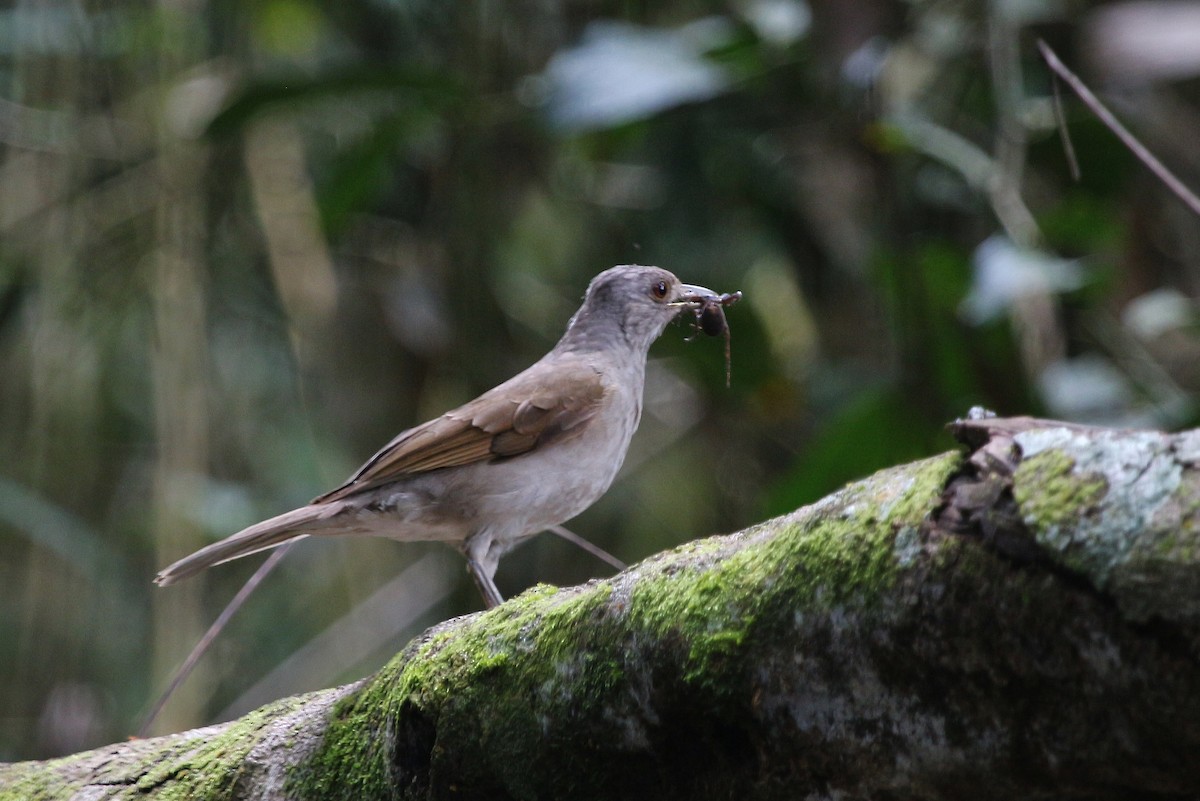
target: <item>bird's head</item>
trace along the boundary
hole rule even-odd
[[[590,282],[582,305],[569,322],[563,342],[573,348],[602,347],[606,342],[623,341],[644,352],[648,350],[651,343],[660,336],[670,322],[684,309],[693,309],[705,299],[716,295],[706,288],[682,283],[674,274],[664,269],[651,266],[624,265],[611,268],[599,274]]]

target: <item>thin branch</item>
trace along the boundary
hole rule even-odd
[[[412,637],[411,627],[430,616],[430,611],[446,600],[456,585],[451,576],[461,575],[462,567],[449,549],[437,548],[425,554],[299,647],[251,685],[212,719],[220,721],[236,717],[289,693],[314,689],[328,684],[332,679],[368,662],[384,646],[406,632]],[[369,670],[378,666],[378,658]]]
[[[1185,185],[1126,128],[1074,73],[1069,70],[1043,40],[1038,40],[1038,47],[1047,65],[1067,83],[1088,107],[1149,170],[1153,173],[1196,215],[1200,217],[1200,199]]]
[[[192,671],[200,659],[229,621],[293,545],[294,541],[277,547],[233,598],[199,641],[174,675],[168,687],[157,701],[139,728],[137,736],[143,738],[169,699]],[[553,526],[549,531],[570,542],[619,570],[625,569],[627,565],[606,551],[562,526]],[[418,572],[428,573],[427,567]],[[407,583],[412,583],[410,578]]]
[[[176,672],[167,688],[157,701],[137,731],[137,738],[143,738],[169,699],[192,671],[201,658],[232,617],[284,556],[296,541],[294,540],[277,547],[250,578],[246,582],[193,648],[191,652]]]
[[[1018,112],[1024,100],[1020,53],[1019,30],[998,3],[992,3],[988,24],[988,60],[991,71],[997,115],[997,128],[993,156],[996,169],[988,190],[992,206],[999,220],[1012,240],[1024,247],[1035,246],[1041,240],[1041,233],[1022,196],[1023,176],[1026,168],[1028,135]]]
[[[574,544],[585,551],[619,570],[624,570],[627,565],[603,549],[560,525],[549,527],[548,531]]]
[[[1077,184],[1081,179],[1081,171],[1071,137],[1062,101],[1058,75],[1052,75],[1053,106],[1057,125],[1065,155],[1067,159],[1071,177]]]

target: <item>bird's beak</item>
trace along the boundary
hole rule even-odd
[[[671,302],[671,306],[686,307],[693,307],[707,300],[720,297],[719,293],[701,286],[686,284],[680,284],[676,298]]]

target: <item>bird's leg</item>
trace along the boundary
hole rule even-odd
[[[493,546],[496,544],[489,530],[485,529],[470,536],[460,547],[467,561],[468,568],[481,594],[486,608],[490,609],[502,603],[503,599],[494,582],[493,577],[497,569],[501,551]]]
[[[468,568],[483,598],[486,608],[491,609],[504,601],[487,570],[477,561],[468,556],[467,561]]]

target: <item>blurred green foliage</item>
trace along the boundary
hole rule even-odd
[[[1195,416],[1200,225],[1070,96],[1065,111],[1084,177],[1072,183],[1051,110],[1049,77],[1032,44],[1042,36],[1115,100],[1119,111],[1187,184],[1200,185],[1195,72],[1153,73],[1153,65],[1100,58],[1119,33],[1101,3],[752,0],[733,3],[258,2],[88,7],[20,3],[0,12],[0,445],[0,760],[41,757],[117,740],[131,733],[188,649],[256,565],[228,564],[189,584],[156,591],[149,580],[165,562],[330,488],[397,432],[470,398],[528,365],[555,342],[591,276],[614,263],[658,263],[691,282],[747,295],[730,313],[734,383],[725,389],[722,344],[673,328],[654,349],[642,427],[618,484],[570,527],[627,561],[813,501],[858,475],[951,447],[943,425],[973,405],[1121,425],[1188,426]],[[200,724],[267,697],[347,680],[369,671],[423,626],[479,607],[466,574],[435,545],[304,541],[235,620],[159,722],[158,731]],[[547,534],[506,559],[497,578],[503,592],[606,575],[606,567]],[[375,591],[413,564],[440,573],[393,616],[360,611]]]

